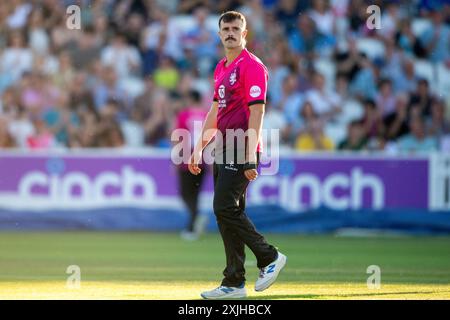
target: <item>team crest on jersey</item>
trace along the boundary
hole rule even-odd
[[[234,69],[232,73],[230,75],[229,79],[230,85],[234,85],[236,83],[237,79],[236,69]]]

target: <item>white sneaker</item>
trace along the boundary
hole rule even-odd
[[[276,280],[280,272],[286,264],[287,258],[286,256],[279,252],[276,260],[265,267],[260,269],[260,274],[258,279],[255,285],[255,291],[262,291],[270,287]]]
[[[205,214],[199,214],[196,218],[194,222],[194,232],[198,234],[199,236],[203,234],[205,232],[209,219],[207,215]]]
[[[197,233],[185,230],[183,230],[180,234],[180,236],[183,240],[188,241],[194,241],[198,240],[199,236]]]
[[[218,286],[220,287],[214,289],[210,291],[206,291],[201,293],[201,297],[205,299],[230,299],[245,298],[247,295],[246,290],[244,286],[237,288],[239,287],[234,287]]]

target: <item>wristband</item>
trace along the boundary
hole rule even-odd
[[[246,162],[244,165],[244,171],[254,169],[256,170],[257,168],[257,163],[251,162],[253,163],[249,162]]]

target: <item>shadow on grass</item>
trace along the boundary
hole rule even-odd
[[[373,293],[351,294],[324,294],[320,295],[316,294],[297,294],[275,295],[267,295],[255,297],[250,297],[246,299],[251,300],[264,300],[287,299],[318,299],[329,298],[334,297],[332,298],[337,298],[368,297],[378,296],[395,295],[404,295],[427,294],[439,294],[450,293],[450,291],[438,291],[440,292],[432,291],[413,291],[409,292],[387,292]]]

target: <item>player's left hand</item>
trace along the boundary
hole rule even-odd
[[[256,169],[247,169],[249,170],[245,170],[244,173],[245,177],[250,181],[251,181],[255,180],[258,176],[258,173]]]

